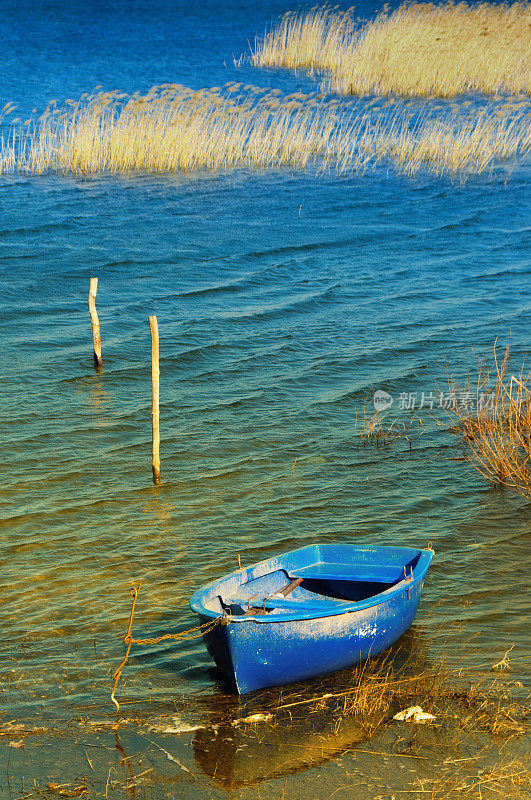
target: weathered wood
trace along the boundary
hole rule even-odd
[[[91,278],[89,291],[88,302],[92,328],[93,344],[93,350],[94,366],[98,372],[102,369],[101,339],[98,315],[96,310],[95,301],[97,290],[98,278]]]
[[[156,485],[160,483],[160,441],[159,418],[159,378],[160,374],[159,363],[159,342],[158,325],[156,316],[150,316],[149,321],[151,336],[151,359],[152,381],[152,463],[153,481]]]

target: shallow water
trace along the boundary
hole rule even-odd
[[[131,584],[143,580],[134,632],[149,636],[196,625],[187,601],[197,586],[236,567],[307,543],[336,540],[426,546],[430,540],[436,551],[416,624],[459,623],[457,639],[474,638],[473,664],[491,665],[513,644],[514,679],[525,681],[531,642],[528,619],[530,503],[490,487],[459,456],[438,398],[445,389],[445,361],[460,378],[477,375],[476,360],[510,341],[514,372],[519,370],[529,343],[530,300],[528,167],[522,165],[462,181],[424,176],[408,179],[379,168],[361,177],[342,178],[285,172],[113,178],[0,177],[1,397],[3,471],[0,530],[3,573],[0,620],[5,642],[0,657],[4,719],[43,717],[62,725],[78,715],[109,715],[110,670],[121,660]],[[235,80],[290,90],[314,87],[308,76],[235,67],[233,61],[268,21],[289,8],[277,1],[248,6],[234,1],[197,7],[165,3],[121,5],[6,3],[0,97],[28,113],[54,98],[78,97],[98,84],[134,92],[170,80],[197,88]],[[188,696],[199,720],[226,692],[199,640],[171,648],[160,645],[134,655],[118,693],[139,717]],[[389,448],[359,448],[357,434],[376,388],[394,396],[391,418],[406,422],[412,412],[398,407],[400,395],[435,399],[434,409],[416,409],[428,429],[409,446],[403,438]],[[149,314],[157,314],[160,329],[162,487],[151,483]],[[87,296],[91,276],[97,274],[104,370],[94,373]]]

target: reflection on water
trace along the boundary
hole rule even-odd
[[[202,772],[212,778],[217,785],[229,789],[291,774],[316,766],[342,754],[366,738],[365,727],[354,717],[344,715],[335,719],[331,717],[324,700],[324,710],[315,710],[310,714],[276,714],[274,725],[252,721],[235,723],[229,719],[215,728],[198,730],[194,735],[193,746],[196,762]]]
[[[202,696],[197,710],[199,723],[193,739],[195,761],[205,775],[210,776],[217,785],[230,789],[292,774],[317,766],[341,755],[370,738],[379,726],[390,717],[388,710],[371,703],[372,708],[357,706],[353,698],[364,695],[357,692],[359,686],[369,685],[370,678],[388,676],[402,678],[427,672],[429,666],[429,639],[418,629],[411,629],[385,654],[359,667],[346,669],[334,674],[286,687],[268,689],[257,693],[250,699],[218,694]]]
[[[102,412],[99,421],[96,418],[93,423],[99,426],[105,425],[106,418],[105,414],[109,409],[110,406],[114,401],[106,387],[102,375],[95,374],[94,376],[87,378],[80,379],[75,382],[76,390],[85,397],[86,402],[93,413]]]

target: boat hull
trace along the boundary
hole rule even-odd
[[[225,616],[218,625],[204,635],[206,647],[219,668],[241,695],[268,686],[282,685],[314,677],[353,665],[379,653],[391,646],[411,626],[419,604],[427,568],[427,563],[410,578],[358,605],[365,607],[351,609],[343,613],[327,613],[325,617],[314,614],[311,618],[287,618],[281,614],[277,620],[274,614],[246,618]],[[212,623],[212,614],[200,614],[201,623]]]

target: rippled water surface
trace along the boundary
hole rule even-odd
[[[95,710],[109,712],[110,670],[122,657],[131,583],[143,580],[134,632],[148,636],[196,625],[187,600],[202,583],[244,564],[305,544],[333,540],[426,546],[430,540],[437,553],[425,589],[418,620],[461,621],[460,638],[474,637],[479,662],[489,665],[514,643],[514,677],[524,681],[529,653],[529,502],[489,487],[459,456],[438,399],[445,386],[446,361],[462,380],[498,338],[503,348],[510,338],[514,372],[522,366],[531,328],[528,169],[522,165],[461,181],[420,175],[412,180],[381,169],[349,179],[287,172],[81,178],[0,176],[1,395],[2,464],[0,540],[3,586],[0,599],[2,711],[6,718],[43,714],[60,721]],[[95,87],[144,91],[169,79],[197,88],[238,80],[290,90],[313,86],[310,77],[234,67],[233,61],[270,20],[289,8],[281,3],[157,3],[4,3],[0,102],[14,101],[26,113],[54,98],[77,97]],[[139,715],[183,695],[213,697],[225,692],[200,640],[173,647],[159,645],[142,652],[129,664],[120,693]],[[377,387],[396,398],[390,416],[406,422],[412,413],[399,407],[400,395],[434,395],[435,408],[417,411],[428,429],[422,436],[379,449],[358,447],[357,433]],[[162,486],[151,482],[149,314],[157,314],[160,332]],[[97,276],[104,370],[94,372],[87,295],[90,276]]]

